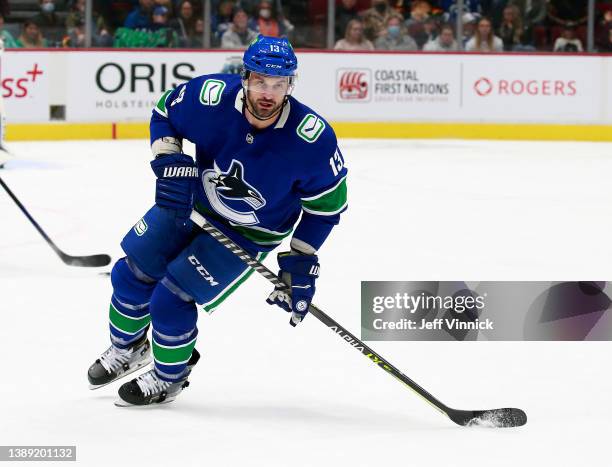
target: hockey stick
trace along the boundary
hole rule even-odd
[[[65,253],[58,248],[29,213],[26,209],[1,178],[0,179],[0,184],[36,229],[40,233],[47,243],[61,259],[66,264],[71,266],[88,267],[99,267],[108,265],[111,260],[110,255],[102,254],[87,256],[72,256]]]
[[[441,402],[415,382],[402,373],[398,369],[314,305],[310,304],[309,312],[336,333],[341,338],[415,392],[458,425],[467,426],[516,427],[524,425],[527,421],[527,416],[523,410],[515,408],[506,408],[487,410],[458,410],[450,408]],[[275,286],[287,289],[286,285],[271,271],[261,263],[254,259],[245,251],[233,242],[219,230],[213,226],[198,212],[192,211],[190,218],[193,222],[209,234],[238,257],[250,267],[265,277]]]

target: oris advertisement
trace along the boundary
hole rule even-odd
[[[612,95],[606,88],[612,77],[612,59],[608,57],[511,55],[340,53],[298,52],[299,64],[298,79],[294,94],[332,121],[438,122],[491,122],[592,124],[611,122]],[[117,50],[113,51],[25,52],[11,51],[4,54],[2,83],[8,122],[48,121],[50,105],[64,105],[66,120],[74,122],[112,122],[147,121],[157,100],[162,93],[197,75],[224,72],[238,73],[240,69],[241,52],[214,51],[202,52],[160,50],[142,51]]]
[[[166,53],[150,52],[128,53],[102,52],[98,53],[70,54],[68,70],[73,70],[68,76],[70,83],[67,99],[67,121],[144,121],[148,119],[157,101],[164,91],[174,88],[179,84],[201,74],[221,72],[227,54],[219,53]]]

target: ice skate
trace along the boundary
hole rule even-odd
[[[173,401],[183,389],[189,386],[188,376],[200,357],[198,351],[194,349],[187,366],[187,372],[183,378],[176,382],[170,382],[160,379],[153,368],[127,383],[123,384],[118,391],[120,399],[114,402],[117,407],[142,406],[165,403]]]
[[[134,346],[124,350],[119,349],[112,345],[92,364],[88,370],[88,379],[92,390],[100,388],[137,370],[145,366],[151,362],[150,344],[145,335],[144,337],[132,345]]]

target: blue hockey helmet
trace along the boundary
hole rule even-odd
[[[244,72],[254,72],[267,75],[292,77],[296,76],[297,70],[297,58],[289,41],[285,38],[279,38],[260,35],[252,41],[243,56]]]

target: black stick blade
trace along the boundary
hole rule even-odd
[[[527,415],[523,410],[515,408],[503,408],[499,409],[476,411],[451,410],[448,414],[449,418],[456,423],[462,426],[473,427],[471,426],[498,428],[502,428],[517,427],[525,425],[527,421]]]
[[[104,254],[100,254],[88,256],[72,256],[65,254],[61,254],[60,256],[63,262],[68,265],[78,267],[100,267],[108,265],[111,261],[111,256]]]

